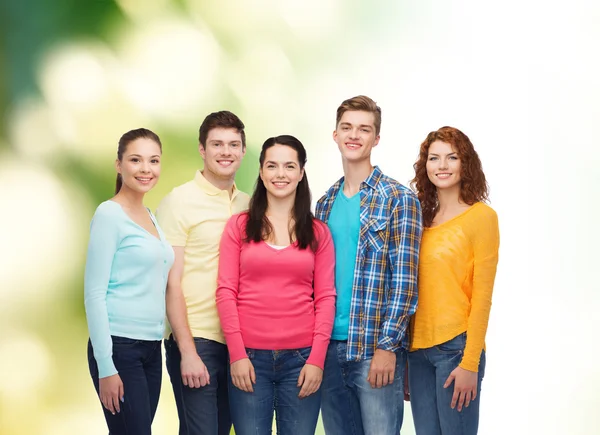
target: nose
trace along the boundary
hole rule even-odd
[[[359,133],[359,129],[357,128],[352,128],[350,132],[350,138],[353,139],[358,139]]]
[[[229,156],[231,153],[231,149],[229,145],[230,144],[224,144],[222,148],[221,149],[222,155],[227,156]]]
[[[446,158],[440,158],[439,169],[447,169],[448,167],[448,162]]]
[[[150,172],[150,166],[148,162],[147,161],[143,161],[145,162],[142,162],[141,171],[142,172],[146,173]]]
[[[276,177],[279,178],[284,178],[285,174],[284,169],[282,166],[278,166],[277,170],[276,171]]]

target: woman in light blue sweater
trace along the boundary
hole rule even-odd
[[[110,435],[150,434],[152,421],[158,405],[162,373],[161,341],[164,330],[166,281],[175,257],[172,248],[167,242],[152,213],[143,204],[144,195],[155,185],[160,175],[162,146],[159,137],[151,131],[143,128],[126,132],[119,141],[116,164],[117,176],[116,195],[99,205],[92,220],[84,280],[84,300],[90,336],[88,347],[88,358],[90,373],[102,404]]]

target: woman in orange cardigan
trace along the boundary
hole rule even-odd
[[[498,258],[499,236],[497,215],[494,210],[483,202],[487,200],[488,189],[480,160],[469,139],[463,132],[451,127],[444,127],[430,133],[421,145],[419,158],[415,165],[415,177],[412,182],[422,206],[424,228],[421,246],[418,280],[419,302],[412,323],[411,351],[409,355],[409,383],[411,407],[417,435],[475,435],[478,430],[480,389],[485,367],[485,337],[491,305],[491,299]]]

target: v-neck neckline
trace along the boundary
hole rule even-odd
[[[263,240],[262,242],[271,250],[277,252],[282,252],[287,250],[291,247],[297,244],[297,241],[295,241],[286,246],[281,248],[277,248],[273,246],[267,242]]]
[[[472,210],[477,206],[478,206],[479,202],[477,202],[472,205],[451,218],[437,225],[426,228],[428,230],[433,230],[444,226],[460,218]]]
[[[157,234],[156,236],[139,224],[127,213],[121,204],[113,200],[109,200],[117,205],[129,220],[147,234],[158,241],[162,242],[162,238],[159,230],[158,229],[158,225],[149,209],[146,206],[145,208],[156,230]]]

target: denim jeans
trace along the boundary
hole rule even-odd
[[[410,352],[408,357],[409,367],[409,383],[411,407],[417,435],[476,435],[478,428],[481,385],[485,369],[485,352],[482,350],[478,373],[477,397],[459,412],[450,406],[454,388],[454,383],[444,390],[443,385],[450,374],[459,364],[462,358],[466,340],[466,333],[462,333],[456,337],[442,344],[433,347]]]
[[[406,362],[406,354],[405,350],[396,351],[396,365],[393,383],[381,388],[372,388],[367,380],[371,359],[359,361],[346,361],[347,341],[332,340],[327,351],[322,388],[322,420],[327,435],[399,435],[402,424],[404,407],[403,396],[403,385],[404,369]]]
[[[229,435],[231,428],[231,421],[229,407],[227,379],[228,353],[226,345],[205,338],[194,338],[196,349],[198,354],[206,366],[210,376],[210,384],[200,388],[192,388],[183,385],[180,366],[181,356],[177,344],[171,336],[164,341],[166,354],[166,364],[172,385],[179,418],[179,435]]]
[[[311,347],[293,350],[282,350],[278,351],[247,349],[248,356],[254,367],[256,378],[252,393],[245,392],[235,387],[230,380],[230,398],[232,417],[236,435],[256,435],[271,434],[273,421],[273,411],[276,415],[277,433],[283,435],[314,435],[317,423],[321,398],[321,390],[301,400],[298,396],[301,388],[297,386],[299,375],[310,354]]]
[[[158,405],[162,375],[162,362],[160,341],[137,340],[123,337],[112,336],[113,348],[113,361],[123,384],[124,394],[124,401],[120,403],[120,412],[113,415],[102,406],[110,435],[150,435],[152,422]],[[97,364],[93,354],[92,341],[88,341],[88,365],[95,389],[99,394],[99,377]]]

